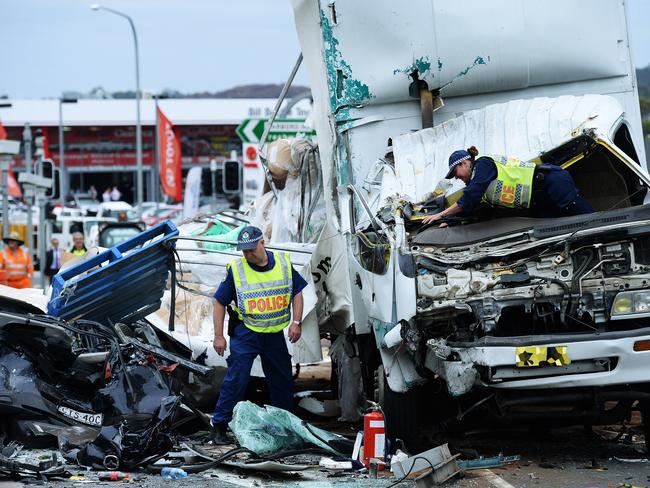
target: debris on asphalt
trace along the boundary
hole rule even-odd
[[[609,469],[605,466],[601,464],[594,458],[591,461],[591,463],[583,466],[583,469],[589,469],[599,471],[605,471]]]
[[[168,480],[175,480],[182,479],[188,476],[188,474],[185,470],[178,468],[170,467],[166,467],[161,470],[161,475],[163,479]]]
[[[312,466],[303,464],[288,464],[275,461],[251,459],[245,462],[239,462],[227,461],[223,463],[226,466],[234,467],[239,469],[266,472],[286,472],[303,471],[308,469]]]
[[[442,445],[391,464],[391,470],[397,479],[415,479],[420,484],[424,486],[428,484],[439,484],[458,474],[462,471],[456,460],[459,455],[452,455],[447,444]]]
[[[613,459],[620,462],[627,463],[646,463],[650,460],[647,458],[636,458],[632,459],[622,458],[615,456],[614,455]]]
[[[460,468],[464,470],[479,469],[501,467],[507,464],[516,462],[521,460],[521,456],[517,455],[509,456],[498,455],[490,458],[482,458],[470,460],[458,460],[457,463]]]
[[[196,413],[190,408],[181,409],[180,382],[188,372],[201,374],[209,368],[188,361],[174,352],[164,351],[163,355],[156,351],[161,345],[153,328],[144,321],[137,321],[130,327],[120,323],[113,327],[90,321],[68,322],[47,317],[0,312],[0,366],[7,377],[0,384],[0,394],[11,401],[0,404],[0,414],[10,420],[11,430],[4,434],[10,438],[19,438],[28,447],[56,446],[56,440],[64,458],[97,469],[130,469],[155,456],[165,454],[172,446],[171,425],[185,417],[196,418]],[[129,333],[131,342],[127,344],[119,337]],[[165,371],[171,360],[180,367]]]
[[[64,464],[59,458],[56,452],[52,452],[48,460],[41,460],[36,463],[29,463],[17,458],[18,454],[23,448],[15,443],[4,447],[0,453],[0,476],[5,475],[16,478],[35,477],[42,480],[48,480],[56,478],[64,478],[69,476]]]
[[[324,469],[330,471],[351,471],[353,468],[353,464],[351,460],[337,460],[330,458],[324,457],[319,460],[319,466]]]
[[[120,472],[109,472],[105,473],[100,473],[98,477],[99,481],[121,481],[129,479],[129,474]],[[85,477],[74,477],[79,478],[85,479]]]
[[[324,417],[336,417],[340,415],[339,401],[333,397],[331,391],[324,392],[307,391],[298,393],[294,396],[299,399],[298,406],[312,414]],[[322,393],[328,394],[330,398],[322,398]]]

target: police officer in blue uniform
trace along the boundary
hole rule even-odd
[[[593,208],[580,194],[570,174],[559,166],[548,164],[537,165],[499,156],[483,156],[477,159],[478,150],[473,146],[468,149],[455,151],[449,158],[449,170],[445,178],[450,179],[454,177],[461,179],[466,185],[463,194],[459,200],[443,211],[423,219],[423,223],[427,224],[455,214],[470,214],[482,201],[494,206],[509,208],[530,208],[534,217],[558,217],[585,214],[594,212]]]
[[[237,249],[243,251],[243,257],[234,260],[228,264],[226,276],[215,293],[214,316],[214,348],[219,355],[223,356],[227,346],[223,331],[225,313],[228,306],[229,318],[230,354],[227,360],[228,370],[220,390],[220,395],[211,419],[211,441],[215,444],[227,444],[226,429],[236,403],[243,400],[254,360],[259,354],[268,386],[272,405],[291,411],[293,407],[293,385],[291,357],[288,352],[283,330],[288,327],[288,338],[292,343],[300,339],[303,304],[302,290],[308,284],[292,266],[287,253],[270,252],[265,249],[262,232],[258,227],[248,226],[239,233]]]

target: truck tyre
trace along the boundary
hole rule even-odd
[[[420,452],[425,444],[425,439],[423,435],[422,402],[424,400],[421,387],[415,387],[404,393],[396,393],[391,390],[385,376],[383,364],[377,368],[376,377],[375,401],[381,405],[385,417],[386,435],[390,442],[390,448],[393,453],[396,439],[401,439],[409,452]]]
[[[650,402],[644,401],[639,402],[639,406],[642,417],[643,429],[645,440],[646,450],[650,453]]]

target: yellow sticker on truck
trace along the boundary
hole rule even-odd
[[[516,347],[515,356],[516,367],[536,367],[548,365],[557,366],[569,365],[571,361],[567,352],[567,346],[527,346],[523,347]]]

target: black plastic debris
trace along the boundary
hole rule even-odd
[[[175,427],[196,417],[194,408],[180,408],[183,402],[179,393],[190,372],[204,376],[210,369],[192,362],[189,349],[142,320],[129,324],[108,325],[89,321],[67,322],[45,316],[15,314],[0,312],[0,438],[15,439],[29,447],[53,447],[57,445],[67,459],[98,469],[130,469],[166,454],[173,446]]]
[[[72,460],[81,465],[97,469],[118,470],[116,469],[129,470],[149,462],[153,462],[171,450],[174,443],[170,430],[173,415],[180,404],[180,397],[171,396],[162,399],[155,418],[151,418],[143,428],[131,425],[126,420],[118,424],[103,426],[96,439],[88,443],[79,450],[72,450],[76,454]]]
[[[43,480],[47,480],[54,478],[66,477],[69,475],[60,459],[58,458],[57,454],[53,452],[50,459],[41,461],[36,464],[19,461],[14,457],[20,450],[19,446],[14,445],[10,445],[4,447],[0,452],[0,477],[9,477],[15,479],[28,478],[37,478]]]

